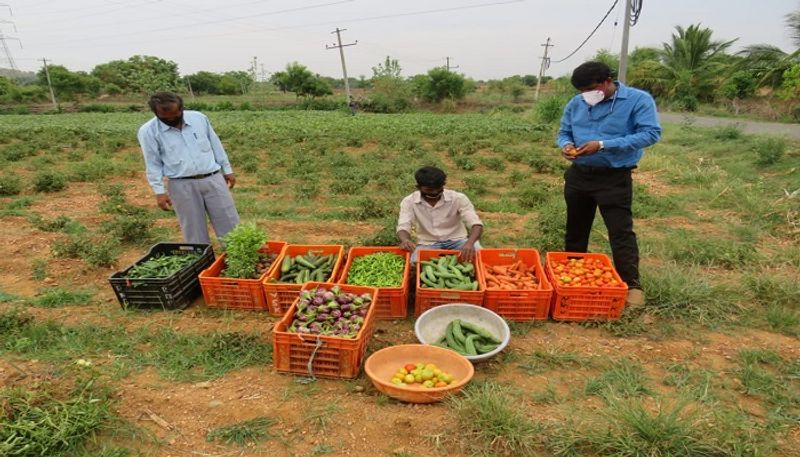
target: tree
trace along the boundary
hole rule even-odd
[[[440,102],[446,98],[456,100],[461,99],[467,94],[467,83],[464,76],[450,71],[443,67],[438,67],[428,71],[427,75],[424,75],[424,79],[417,79],[415,88],[423,99],[433,102]]]
[[[528,74],[529,75],[523,75],[521,79],[523,84],[529,87],[533,87],[536,86],[538,80],[537,76]]]
[[[135,55],[126,61],[118,60],[98,65],[92,70],[92,75],[98,78],[105,84],[114,84],[127,93],[147,94],[159,91],[178,89],[180,81],[177,64],[157,57]]]
[[[793,12],[786,15],[787,26],[790,28],[790,34],[792,38],[795,45],[800,49],[800,10],[798,10]]]
[[[736,67],[740,69],[751,72],[757,79],[759,87],[767,87],[778,88],[782,86],[784,72],[790,68],[797,57],[786,53],[778,47],[766,44],[749,45],[737,54],[741,58]]]
[[[401,77],[401,68],[397,59],[393,59],[392,60],[390,56],[386,56],[385,61],[372,68],[373,74],[373,79],[382,77],[399,78]]]
[[[96,78],[84,72],[72,72],[65,67],[60,65],[51,65],[47,67],[53,89],[58,96],[67,99],[73,99],[80,95],[96,96],[100,93],[101,87],[101,82]],[[43,67],[37,74],[37,84],[43,87],[48,87],[47,75]]]
[[[696,24],[685,29],[680,26],[676,26],[677,34],[673,33],[671,42],[663,44],[662,58],[663,72],[657,72],[654,76],[662,78],[656,86],[663,87],[668,97],[682,104],[685,109],[694,110],[700,100],[713,100],[718,82],[718,75],[724,74],[724,52],[737,40],[721,41],[712,40],[712,30]]]
[[[752,96],[755,92],[758,82],[756,78],[751,72],[740,70],[735,72],[721,85],[719,90],[721,95],[725,98],[731,100],[732,105],[736,114],[739,112],[738,100],[744,98]]]
[[[194,93],[199,94],[220,94],[219,89],[220,75],[206,71],[201,71],[194,74],[184,77],[184,81],[190,84]]]
[[[372,88],[369,99],[365,108],[375,112],[382,112],[387,113],[404,111],[411,105],[412,99],[412,94],[411,85],[401,77],[401,68],[397,59],[391,59],[388,55],[384,61],[376,66],[372,67],[373,75],[370,81]]]
[[[274,73],[271,80],[279,89],[285,92],[294,92],[297,97],[304,96],[314,97],[332,94],[331,88],[319,75],[315,75],[304,66],[296,62],[294,62],[287,65],[284,71]]]
[[[612,74],[616,75],[618,71],[620,63],[619,62],[619,56],[610,52],[608,49],[599,49],[596,54],[591,60],[600,62],[604,63],[610,67],[612,71]]]

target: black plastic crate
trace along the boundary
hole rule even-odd
[[[198,276],[201,271],[207,268],[214,262],[215,258],[212,248],[207,244],[158,243],[151,248],[149,253],[124,270],[113,274],[109,278],[110,283],[122,307],[166,309],[182,309],[189,305],[201,292]],[[195,262],[185,267],[167,278],[152,278],[130,279],[126,277],[130,269],[158,255],[184,255],[193,253],[200,254],[200,258]]]

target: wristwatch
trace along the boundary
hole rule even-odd
[[[599,150],[603,150],[604,148],[604,144],[602,140],[600,140],[599,142],[598,140],[599,146]]]

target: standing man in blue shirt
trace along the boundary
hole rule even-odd
[[[210,243],[206,214],[210,219],[218,238],[222,237],[239,223],[239,217],[229,189],[234,187],[236,180],[225,150],[206,116],[196,111],[184,111],[182,97],[170,92],[160,92],[150,96],[149,105],[155,116],[138,130],[138,139],[144,155],[147,179],[155,194],[157,205],[165,211],[175,208],[185,243]],[[167,191],[163,182],[163,177],[167,177]]]
[[[610,68],[601,62],[586,62],[575,69],[571,78],[572,85],[580,92],[566,105],[561,122],[557,140],[563,156],[573,164],[565,173],[564,195],[567,208],[567,220],[565,247],[566,252],[586,252],[593,220],[598,207],[607,228],[615,267],[629,288],[626,305],[632,307],[644,306],[645,300],[639,277],[639,254],[636,236],[633,230],[632,203],[632,173],[643,155],[643,149],[659,141],[661,133],[654,100],[648,93],[613,80]]]

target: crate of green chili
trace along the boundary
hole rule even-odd
[[[109,281],[122,307],[129,308],[181,309],[189,305],[201,292],[198,276],[201,271],[209,267],[216,260],[210,244],[158,243],[152,247],[146,255],[127,268],[110,276]]]
[[[378,288],[379,292],[378,298],[375,303],[376,319],[390,319],[405,318],[407,314],[407,308],[409,284],[410,258],[410,253],[397,247],[352,247],[349,251],[347,261],[338,283]]]

